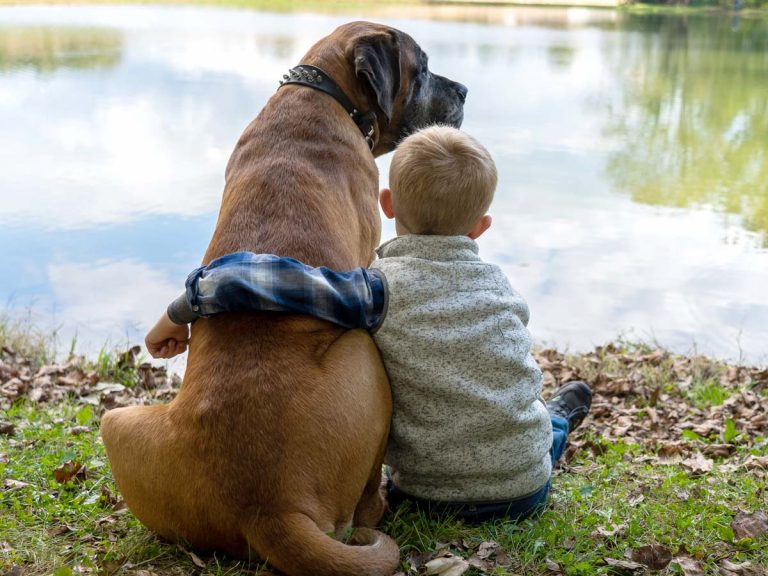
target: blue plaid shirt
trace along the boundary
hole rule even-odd
[[[346,272],[337,272],[324,267],[313,268],[291,258],[247,252],[239,252],[223,256],[192,272],[186,280],[186,293],[169,306],[168,313],[172,321],[181,324],[199,317],[206,317],[223,312],[250,311],[290,312],[311,315],[348,328],[362,328],[372,331],[377,329],[382,322],[387,301],[386,281],[381,271],[359,268]]]

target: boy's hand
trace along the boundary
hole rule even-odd
[[[189,328],[187,324],[181,325],[173,323],[165,312],[152,329],[147,334],[145,338],[145,343],[150,355],[154,358],[171,358],[186,351],[189,338]]]

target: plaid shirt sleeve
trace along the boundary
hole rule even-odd
[[[386,281],[381,271],[359,268],[346,272],[337,272],[324,267],[313,268],[291,258],[245,252],[239,252],[223,256],[192,272],[186,281],[186,299],[194,315],[204,317],[227,311],[267,311],[300,313],[314,316],[348,328],[362,328],[373,331],[381,324],[386,308]]]

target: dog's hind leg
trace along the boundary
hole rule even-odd
[[[360,500],[357,505],[354,515],[354,526],[368,527],[372,528],[378,525],[386,510],[387,506],[385,495],[385,486],[383,482],[381,463],[386,447],[386,438],[376,465],[372,471]]]

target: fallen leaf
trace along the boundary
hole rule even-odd
[[[735,516],[731,523],[731,527],[737,539],[749,538],[753,538],[767,531],[768,529],[768,517],[764,511],[760,510],[751,514],[741,511]]]
[[[631,507],[634,507],[641,503],[645,500],[645,496],[642,494],[638,494],[640,495],[630,498],[630,499],[628,503]]]
[[[506,551],[500,548],[496,552],[495,559],[496,557],[496,564],[499,566],[508,566],[512,564],[512,560]]]
[[[684,576],[704,576],[704,570],[701,564],[695,559],[688,557],[678,557],[673,558],[672,563],[678,564]]]
[[[626,524],[621,524],[617,525],[613,525],[610,529],[600,526],[590,535],[595,536],[610,537],[619,536],[623,535],[626,530],[627,526]]]
[[[425,574],[430,575],[439,574],[452,567],[455,563],[455,557],[441,557],[429,561],[424,564],[426,570]]]
[[[71,527],[65,524],[61,524],[52,528],[48,530],[48,535],[53,537],[65,534],[74,530]]]
[[[729,456],[735,452],[736,447],[732,444],[709,444],[702,447],[701,446],[701,450],[704,455],[716,457],[725,457]]]
[[[21,489],[25,487],[29,486],[29,484],[24,482],[8,478],[5,478],[3,486],[5,490],[12,491]]]
[[[486,572],[493,569],[496,565],[490,560],[482,558],[477,554],[473,554],[467,561],[470,567],[476,568],[483,572]]]
[[[751,562],[747,561],[740,563],[733,563],[726,559],[719,561],[718,565],[721,576],[766,576],[766,570],[760,566],[752,564]]]
[[[81,481],[87,479],[87,472],[83,465],[75,461],[71,460],[66,462],[54,470],[53,474],[55,479],[58,483],[63,484],[75,479]]]
[[[103,393],[122,392],[127,388],[123,385],[115,382],[100,382],[94,386],[95,390]]]
[[[13,435],[16,429],[15,425],[9,422],[0,421],[0,435]]]
[[[124,560],[102,560],[100,563],[101,569],[101,573],[108,576],[117,572],[122,569],[124,564]]]
[[[682,461],[681,466],[687,470],[692,476],[696,476],[708,473],[713,470],[713,461],[705,457],[698,451],[695,455]]]
[[[654,570],[660,570],[666,567],[672,559],[672,553],[670,549],[658,544],[651,544],[632,550],[631,555],[632,560],[640,563]]]
[[[768,456],[758,456],[750,455],[744,460],[743,464],[744,468],[748,470],[768,470]]]
[[[206,568],[206,563],[201,560],[195,553],[191,551],[187,551],[187,552],[191,559],[194,564],[198,567],[202,569]]]
[[[491,541],[485,541],[480,544],[477,552],[477,556],[484,559],[489,557],[498,547],[498,543]]]
[[[408,563],[410,571],[418,572],[427,561],[431,560],[434,555],[433,553],[425,553],[412,550],[406,556],[406,560]]]
[[[104,501],[104,503],[115,510],[119,510],[126,507],[125,506],[124,500],[120,497],[113,494],[107,485],[102,485],[101,490],[101,495]]]
[[[461,560],[460,562],[447,570],[441,573],[440,572],[440,576],[460,576],[466,572],[470,568],[468,562]]]
[[[618,571],[622,572],[633,573],[643,570],[645,570],[646,566],[637,562],[632,561],[615,559],[606,557],[604,559],[605,563]]]
[[[562,574],[562,570],[559,564],[555,562],[548,558],[547,557],[545,561],[547,570],[550,572],[558,574]]]

